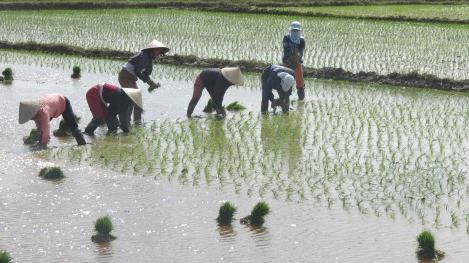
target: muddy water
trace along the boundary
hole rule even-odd
[[[262,228],[252,228],[235,221],[232,227],[219,228],[214,220],[223,201],[228,200],[238,206],[237,218],[247,215],[259,200],[255,194],[249,197],[212,186],[181,185],[177,180],[169,181],[163,177],[143,177],[111,171],[101,166],[71,163],[66,160],[57,161],[23,145],[21,139],[33,126],[32,122],[22,125],[17,124],[18,102],[24,99],[38,97],[45,93],[60,92],[69,98],[77,115],[82,116],[82,128],[91,117],[84,96],[87,89],[98,82],[118,83],[115,75],[108,73],[88,73],[81,80],[71,80],[69,71],[50,67],[0,64],[0,69],[13,66],[16,80],[10,85],[0,85],[0,100],[2,112],[0,119],[0,163],[0,249],[10,252],[14,262],[272,262],[419,262],[415,257],[416,244],[415,237],[427,226],[436,236],[437,246],[448,254],[443,262],[466,262],[469,255],[469,237],[463,224],[458,228],[436,228],[430,225],[422,225],[419,220],[409,220],[398,217],[394,219],[367,214],[363,215],[352,209],[348,212],[340,208],[328,208],[310,201],[298,202],[270,199],[266,200],[273,211]],[[191,81],[158,78],[164,86],[153,94],[144,93],[146,120],[183,118],[191,93]],[[258,78],[251,77],[246,88],[229,89],[224,102],[240,101],[251,111],[258,115],[260,96]],[[115,227],[114,234],[118,239],[108,244],[100,245],[91,242],[94,221],[105,214],[111,217]],[[46,165],[60,165],[68,177],[59,181],[45,181],[37,177],[39,170]],[[67,147],[75,144],[74,140],[51,138],[50,147]],[[307,86],[327,86],[335,83],[308,80]],[[194,113],[200,114],[208,98],[205,93]],[[52,129],[57,129],[59,119],[52,121]],[[311,95],[309,99],[321,99]]]

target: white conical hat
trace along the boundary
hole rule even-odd
[[[243,76],[240,69],[237,67],[225,67],[227,68],[222,68],[221,71],[224,77],[229,81],[235,85],[239,86],[243,86],[244,84]]]
[[[43,99],[39,98],[37,99],[33,99],[25,101],[20,102],[19,107],[19,124],[23,124],[27,122],[33,118],[37,113],[42,106],[42,100]]]
[[[163,44],[155,39],[154,39],[144,47],[143,46],[142,50],[158,48],[162,49],[162,53],[165,53],[169,51],[169,48],[167,47]]]
[[[122,89],[129,97],[139,108],[143,110],[143,108],[142,93],[140,89],[128,88],[122,88]]]

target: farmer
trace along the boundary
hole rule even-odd
[[[266,113],[268,109],[268,102],[271,101],[271,107],[274,108],[281,105],[283,113],[288,113],[290,101],[289,98],[292,92],[292,86],[295,84],[294,71],[291,69],[283,66],[271,64],[266,67],[261,74],[262,94],[261,109],[261,113]],[[279,96],[279,100],[275,100],[273,90],[277,90]]]
[[[244,84],[243,76],[240,69],[236,67],[226,67],[221,69],[217,68],[211,68],[203,70],[196,78],[194,85],[193,95],[191,100],[189,103],[187,111],[187,117],[191,118],[193,111],[199,100],[205,87],[206,91],[207,90],[215,105],[216,113],[226,117],[226,112],[222,105],[224,95],[228,88],[233,85],[243,86]]]
[[[138,89],[137,82],[138,79],[149,85],[149,92],[161,86],[159,82],[152,80],[150,76],[153,70],[153,62],[158,58],[165,55],[170,49],[157,40],[153,40],[144,47],[143,47],[141,51],[132,57],[125,63],[118,76],[118,80],[121,87],[128,88]],[[137,126],[141,124],[142,112],[137,107],[134,111],[134,122]],[[133,106],[129,108],[127,119],[128,123],[127,125],[130,125],[131,114],[134,107]]]
[[[62,114],[63,119],[77,141],[78,145],[86,145],[86,143],[75,119],[72,107],[68,98],[60,94],[48,94],[40,98],[20,102],[19,107],[19,123],[23,124],[31,120],[35,121],[38,136],[32,140],[37,141],[40,139],[40,146],[42,149],[46,148],[50,137],[50,122],[53,118],[57,118]]]
[[[297,21],[293,21],[290,27],[290,34],[285,35],[283,39],[283,48],[284,50],[282,59],[283,65],[288,67],[294,70],[298,97],[299,101],[304,100],[305,96],[305,86],[303,74],[303,54],[305,47],[305,41],[303,37],[301,37],[301,23]]]
[[[91,121],[85,129],[85,133],[89,134],[93,134],[97,127],[104,122],[106,122],[108,129],[108,134],[114,133],[116,132],[120,121],[120,127],[124,133],[129,133],[129,128],[127,120],[127,115],[128,109],[134,105],[143,113],[142,93],[140,89],[123,88],[107,83],[102,83],[94,86],[89,89],[86,94],[86,99],[93,117]],[[119,120],[117,119],[117,115],[119,116]]]

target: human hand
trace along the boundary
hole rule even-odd
[[[151,81],[148,82],[149,86],[148,90],[150,93],[161,86],[162,85],[158,82],[155,83],[155,82],[151,80]]]

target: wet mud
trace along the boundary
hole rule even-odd
[[[441,90],[465,92],[469,91],[469,80],[456,80],[445,78],[440,78],[436,76],[428,74],[419,74],[418,72],[400,73],[393,73],[382,75],[375,72],[361,72],[355,73],[339,68],[326,67],[320,68],[314,68],[304,67],[304,77],[358,82],[373,83],[388,85],[411,87],[425,88]],[[84,49],[79,47],[57,44],[39,44],[34,42],[20,43],[13,43],[6,41],[0,41],[0,49],[41,52],[95,58],[103,58],[119,60],[125,60],[132,56],[132,52],[112,50]],[[235,61],[220,59],[205,59],[190,55],[186,56],[176,55],[160,57],[157,63],[164,64],[169,64],[179,66],[187,66],[205,68],[218,68],[235,66],[239,67],[242,71],[261,73],[268,64],[260,61],[251,61],[241,60]]]

